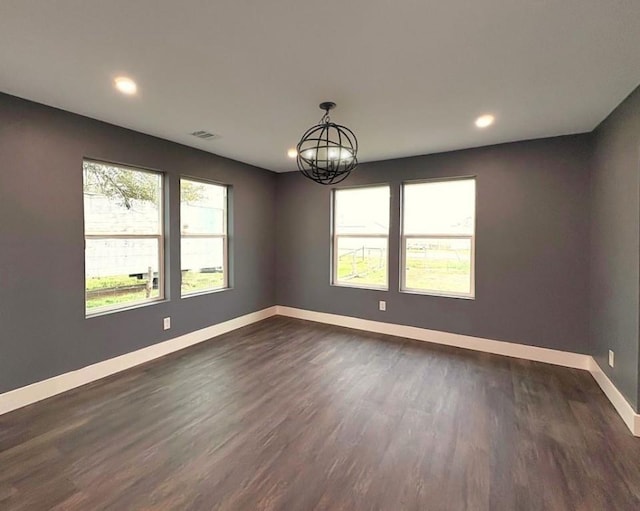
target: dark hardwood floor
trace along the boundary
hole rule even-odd
[[[112,510],[386,510],[492,510],[640,510],[640,440],[633,438],[588,373],[569,369],[278,317],[232,332],[212,341],[0,417],[0,510],[78,510],[85,511]]]

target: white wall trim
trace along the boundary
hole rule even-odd
[[[194,345],[250,324],[278,315],[417,340],[506,356],[541,362],[589,371],[632,433],[640,437],[640,417],[617,388],[591,356],[532,346],[389,323],[281,306],[274,306],[242,316],[113,358],[41,381],[0,395],[0,415],[81,386]]]
[[[591,356],[526,345],[488,339],[397,324],[368,320],[352,317],[305,310],[281,306],[277,306],[277,314],[289,317],[313,321],[356,329],[396,336],[484,352],[536,361],[585,370],[589,370]]]
[[[214,325],[113,358],[103,361],[20,388],[8,392],[0,395],[0,415],[100,379],[194,345],[239,328],[257,322],[275,315],[277,308],[274,306]]]
[[[640,436],[640,417],[591,356],[587,355],[501,341],[492,340],[464,335],[363,319],[352,317],[293,308],[284,306],[277,306],[277,314],[284,316],[390,335],[500,355],[541,362],[589,371],[632,433],[636,436]]]
[[[590,372],[606,396],[612,404],[631,432],[636,436],[640,436],[640,414],[637,414],[623,395],[604,372],[594,358],[591,358]]]

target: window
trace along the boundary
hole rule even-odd
[[[85,306],[87,315],[118,309],[141,303],[164,299],[163,253],[163,213],[162,209],[163,177],[161,173],[130,168],[107,163],[85,160],[83,164],[83,185],[85,241]]]
[[[388,289],[388,251],[390,188],[386,186],[379,186],[334,190],[333,258],[333,270],[332,281],[334,285],[381,289]]]
[[[181,285],[182,296],[222,289],[228,287],[227,266],[227,186],[188,179],[181,179],[180,189],[181,193],[181,268],[182,272]]]
[[[475,178],[461,178],[452,180],[415,183],[405,183],[403,187],[403,216],[401,290],[406,291],[444,296],[474,298],[474,292]]]

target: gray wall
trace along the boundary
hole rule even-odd
[[[392,201],[390,247],[390,288],[388,292],[330,286],[330,188],[317,185],[295,172],[278,176],[277,242],[277,301],[281,305],[552,348],[588,354],[589,184],[591,135],[582,135],[508,144],[455,152],[363,164],[341,186],[381,183],[392,184]],[[468,300],[398,293],[399,218],[399,191],[402,180],[477,175],[476,300]],[[377,301],[387,300],[387,312],[379,312]]]
[[[276,178],[273,173],[152,137],[5,95],[0,94],[0,393],[155,343],[275,304],[273,271],[275,260],[274,230]],[[171,218],[170,224],[169,259],[173,264],[168,291],[172,300],[163,303],[88,319],[84,312],[84,274],[82,165],[83,156],[161,170],[168,174]],[[235,252],[232,290],[183,299],[179,295],[179,217],[179,174],[211,179],[233,185],[233,222],[232,245]],[[162,331],[162,319],[165,315],[172,318],[172,330]]]
[[[633,406],[638,409],[640,253],[639,245],[640,241],[640,89],[636,89],[595,131],[594,165],[592,178],[591,231],[591,305],[593,356]],[[609,348],[615,352],[615,367],[611,370],[607,361]]]
[[[595,355],[601,365],[637,410],[639,392],[640,220],[640,93],[638,89],[592,134],[514,143],[449,153],[362,164],[343,186],[390,182],[392,189],[389,292],[330,287],[330,187],[319,186],[294,173],[278,175],[204,152],[5,95],[0,95],[0,393],[238,316],[277,304]],[[179,296],[179,218],[170,216],[168,244],[170,279],[167,290],[171,301],[89,319],[84,318],[82,175],[82,157],[159,169],[168,175],[170,212],[179,211],[178,179],[181,174],[210,179],[233,185],[233,290],[184,299]],[[467,300],[398,293],[400,185],[403,180],[477,175],[476,300]],[[605,361],[608,348],[616,351],[616,368],[610,371]],[[162,331],[162,317],[172,316],[172,330]],[[387,312],[376,310],[379,299],[387,300]]]

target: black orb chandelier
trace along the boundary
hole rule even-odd
[[[297,145],[297,166],[301,173],[311,180],[324,185],[336,184],[346,179],[358,163],[357,157],[358,143],[356,136],[349,128],[331,122],[329,111],[337,105],[332,102],[323,102],[318,106],[326,112],[319,123],[306,131]]]

